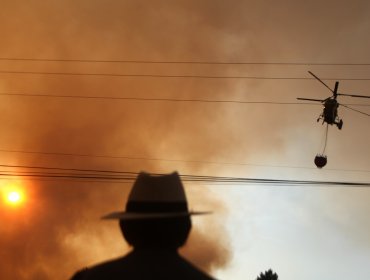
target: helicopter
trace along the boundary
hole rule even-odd
[[[340,131],[343,125],[343,120],[339,118],[338,113],[338,109],[339,105],[365,115],[370,116],[369,114],[359,111],[348,106],[343,104],[338,103],[337,96],[341,95],[342,96],[346,96],[362,98],[370,98],[370,96],[347,94],[338,93],[339,82],[337,80],[335,83],[334,89],[332,89],[313,73],[309,70],[308,73],[330,90],[333,94],[333,95],[323,100],[319,99],[303,98],[296,98],[299,100],[303,100],[319,102],[323,103],[324,109],[320,116],[318,117],[317,122],[322,120],[322,124],[326,123],[332,125],[336,125]]]
[[[315,165],[319,168],[324,167],[327,163],[327,156],[325,155],[326,143],[327,145],[328,127],[330,125],[336,125],[340,131],[343,125],[343,120],[339,118],[338,113],[338,109],[339,105],[365,115],[370,116],[370,114],[354,109],[346,105],[338,103],[337,99],[338,95],[354,97],[363,98],[370,98],[370,96],[347,94],[338,93],[339,82],[337,80],[335,83],[334,89],[332,89],[319,78],[314,74],[308,70],[308,73],[330,90],[333,94],[333,95],[323,100],[319,99],[303,98],[296,98],[299,100],[303,100],[319,102],[323,103],[324,108],[323,111],[317,120],[318,123],[322,119],[322,124],[326,123],[325,139],[323,151],[321,153],[317,154],[314,160]]]

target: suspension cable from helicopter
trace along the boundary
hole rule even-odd
[[[328,137],[328,130],[329,132],[328,127],[330,125],[326,124],[325,135],[324,146],[322,154],[324,155],[326,150],[327,143]]]

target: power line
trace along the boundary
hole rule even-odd
[[[42,94],[12,93],[8,93],[0,92],[0,96],[8,96],[31,97],[61,98],[84,99],[92,99],[115,100],[120,100],[143,101],[149,101],[172,102],[187,102],[210,103],[224,103],[247,104],[261,104],[284,105],[320,105],[315,103],[301,102],[285,102],[263,101],[253,101],[231,100],[221,100],[199,99],[185,99],[163,98],[152,98],[130,97],[126,97],[104,96],[92,96],[70,95],[54,95]],[[354,106],[370,106],[370,104],[347,104]]]
[[[54,58],[56,59],[48,58],[23,58],[5,57],[1,57],[0,61],[19,61],[42,62],[67,62],[90,63],[120,63],[127,64],[125,63],[136,64],[178,64],[213,65],[280,65],[313,66],[370,66],[370,63],[340,63],[318,62],[258,62],[236,61],[178,61],[144,60],[121,60],[113,59],[109,60],[97,59],[66,59]]]
[[[247,166],[267,168],[284,168],[297,169],[316,170],[317,168],[306,167],[300,166],[278,165],[272,165],[260,164],[248,163],[226,162],[207,161],[197,160],[170,159],[145,157],[123,156],[102,155],[86,154],[65,153],[57,152],[48,152],[36,151],[14,150],[0,149],[0,152],[11,153],[29,154],[33,154],[49,156],[62,156],[75,157],[98,158],[115,159],[148,161],[169,162],[174,162],[190,164],[205,164],[214,165],[237,166]],[[351,172],[366,173],[370,173],[370,170],[342,169],[330,169],[326,168],[325,170],[330,171]],[[21,165],[17,167],[22,167]],[[93,169],[89,171],[94,171]]]
[[[238,79],[261,80],[312,80],[315,78],[305,77],[275,77],[253,76],[241,76],[207,75],[176,75],[154,74],[129,74],[107,73],[94,73],[72,72],[53,72],[31,71],[10,71],[0,70],[0,74],[16,74],[39,75],[51,75],[74,76],[91,76],[98,77],[96,76],[105,77],[126,77],[149,78],[183,78],[206,79]],[[321,80],[334,81],[342,80],[343,81],[370,81],[370,78],[321,78]]]
[[[112,170],[92,169],[72,168],[51,167],[45,166],[36,166],[22,165],[18,165],[0,164],[0,167],[7,168],[12,168],[31,169],[47,170],[60,171],[67,171],[86,172],[106,173],[120,174],[133,175],[137,176],[137,172],[119,171]]]
[[[0,96],[5,96],[28,97],[34,97],[57,98],[84,99],[119,100],[142,101],[148,101],[171,102],[186,102],[209,103],[214,103],[249,104],[260,104],[283,105],[322,105],[318,103],[306,102],[286,102],[264,101],[253,101],[231,100],[221,100],[199,99],[185,99],[163,98],[156,98],[134,97],[127,97],[105,96],[99,96],[77,95],[63,95],[47,94],[25,93],[14,93],[0,92]],[[370,104],[342,104],[340,105],[359,106],[368,107]]]
[[[217,183],[222,183],[242,185],[249,184],[284,186],[321,186],[328,187],[332,186],[353,187],[370,187],[370,183],[364,182],[353,182],[331,181],[301,180],[272,179],[258,178],[234,177],[213,176],[194,175],[180,175],[181,179],[186,182]],[[41,172],[37,173],[33,172],[28,173],[26,172],[22,172],[0,171],[0,177],[12,178],[16,177],[39,178],[65,179],[101,181],[101,180],[108,181],[121,181],[125,182],[130,181],[130,182],[134,181],[139,173],[131,172],[127,175],[113,175],[97,173],[98,174],[74,173],[59,173]],[[159,173],[153,175],[163,175],[165,174],[160,173]],[[53,169],[55,168],[47,167],[47,169]],[[36,167],[30,166],[28,168],[34,168]],[[121,173],[127,173],[126,171]]]
[[[27,178],[27,180],[29,180],[41,182],[69,182],[88,183],[103,183],[108,184],[106,183],[113,184],[121,184],[119,185],[126,184],[132,184],[132,182],[127,180],[126,181],[122,181],[102,180],[97,180],[99,179],[92,180],[86,179],[82,180],[70,178],[39,178],[33,177],[35,178]],[[8,177],[4,176],[0,176],[0,180],[7,180],[14,179],[14,175],[13,177],[11,176]]]

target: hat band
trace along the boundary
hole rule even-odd
[[[187,203],[185,202],[152,202],[144,201],[146,202],[138,201],[128,201],[126,207],[126,211],[129,212],[150,213],[160,213],[165,212],[163,213],[180,212],[188,212]]]

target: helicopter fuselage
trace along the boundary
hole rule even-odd
[[[325,123],[332,125],[334,124],[339,128],[337,129],[341,129],[343,125],[343,121],[338,117],[338,110],[339,104],[334,96],[333,98],[326,99],[324,103],[324,108],[322,113],[317,120],[318,121],[322,119],[324,124]]]
[[[324,121],[325,122],[332,125],[333,124],[338,124],[339,121],[338,116],[338,109],[339,105],[337,101],[335,99],[329,98],[331,99],[326,100],[324,104],[324,108],[322,116]]]

